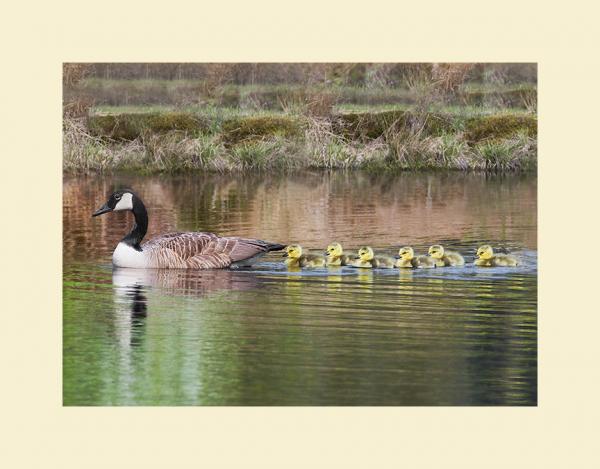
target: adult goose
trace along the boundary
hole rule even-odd
[[[113,193],[105,204],[92,214],[92,218],[113,211],[132,211],[135,218],[135,224],[131,232],[120,241],[113,253],[112,260],[114,266],[133,268],[156,268],[201,269],[224,268],[234,265],[249,265],[260,256],[270,251],[282,250],[286,245],[236,237],[220,237],[213,233],[199,232],[180,232],[161,235],[141,244],[148,228],[148,213],[142,201],[132,190],[121,190]]]

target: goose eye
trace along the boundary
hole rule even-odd
[[[121,195],[116,195],[115,198],[116,200],[120,200],[121,199]]]

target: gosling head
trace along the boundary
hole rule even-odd
[[[439,245],[433,245],[429,248],[428,252],[430,256],[437,259],[441,259],[444,255],[444,250],[443,246]]]
[[[358,255],[361,261],[369,261],[373,259],[374,255],[374,253],[371,247],[366,246],[359,248]]]
[[[492,247],[489,245],[484,245],[479,247],[476,254],[478,258],[483,259],[491,259],[494,255]]]
[[[338,257],[342,255],[343,251],[342,247],[340,243],[334,242],[329,245],[326,250],[325,255],[329,257]]]
[[[303,251],[301,246],[299,245],[293,244],[295,245],[289,245],[285,248],[285,252],[282,257],[288,257],[293,259],[297,259],[301,257]]]
[[[121,190],[113,193],[105,204],[92,214],[92,218],[112,211],[134,210],[134,206],[140,204],[141,201],[132,190]]]
[[[412,260],[414,257],[414,251],[412,247],[407,246],[403,247],[399,250],[399,258],[403,260]]]

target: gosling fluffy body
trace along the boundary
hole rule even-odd
[[[326,249],[325,255],[326,257],[326,262],[328,266],[345,266],[349,265],[358,258],[356,254],[351,253],[345,254],[342,247],[340,243],[334,242],[329,245]]]
[[[429,256],[433,259],[437,267],[452,266],[461,266],[465,264],[464,259],[460,253],[452,251],[446,251],[442,245],[431,245],[428,251]]]
[[[358,254],[358,259],[354,260],[350,265],[353,267],[362,268],[387,268],[389,269],[394,268],[395,263],[394,259],[388,256],[375,256],[374,252],[372,248],[368,246],[364,246],[359,249]]]
[[[492,247],[489,245],[484,245],[479,247],[476,254],[477,258],[474,262],[475,266],[485,267],[504,266],[517,266],[519,262],[516,256],[504,254],[495,254]]]
[[[288,267],[312,268],[317,267],[324,267],[326,264],[326,260],[324,256],[315,254],[304,254],[303,249],[300,245],[294,244],[296,245],[289,245],[285,248],[285,252],[283,256],[287,258],[285,262]]]
[[[404,246],[399,251],[399,258],[396,262],[395,266],[399,268],[436,268],[436,263],[433,258],[426,256],[415,256],[413,248],[409,246]]]
[[[358,255],[344,252],[340,243],[335,242],[328,245],[324,255],[305,253],[302,247],[297,244],[288,245],[285,249],[284,257],[286,257],[285,263],[288,267],[305,268],[312,268],[330,266],[349,266],[359,268],[382,268],[391,269],[395,267],[400,269],[417,268],[430,268],[450,266],[461,266],[465,264],[464,259],[460,253],[446,250],[440,245],[432,245],[428,251],[429,256],[415,255],[413,248],[409,246],[401,247],[396,258],[383,255],[376,255],[371,247],[363,246],[358,251]],[[480,267],[517,266],[520,262],[518,258],[509,254],[495,254],[491,245],[483,245],[478,248],[473,264]]]

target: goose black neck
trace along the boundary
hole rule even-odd
[[[122,242],[123,242],[139,251],[142,251],[140,244],[147,231],[148,223],[148,218],[147,211],[142,201],[138,197],[134,196],[133,199],[133,207],[132,211],[135,219],[135,223],[132,231],[123,238]]]

